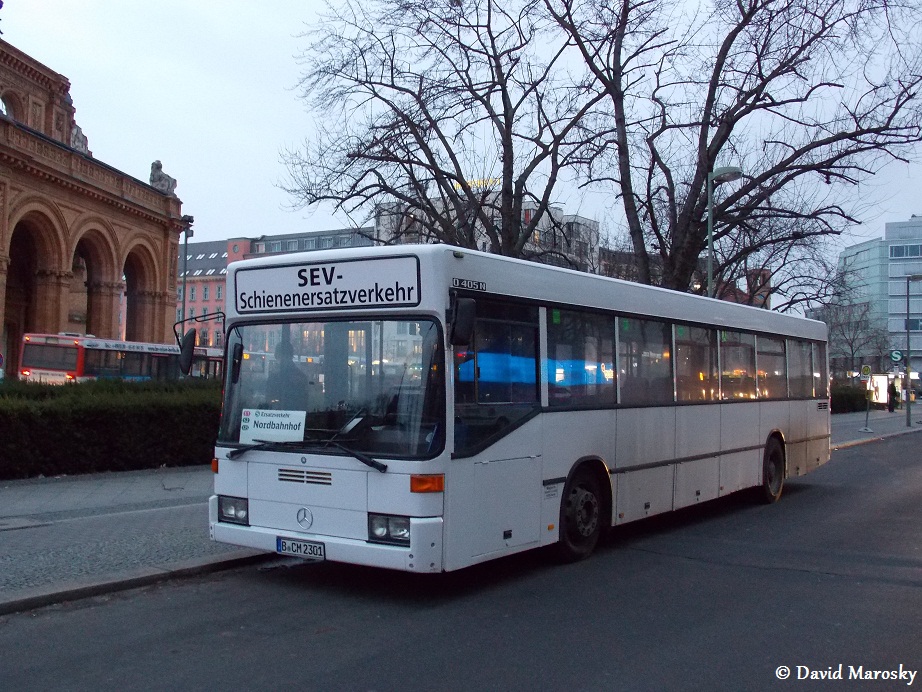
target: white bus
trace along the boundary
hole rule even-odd
[[[253,259],[229,265],[225,398],[213,465],[215,494],[208,505],[211,539],[313,560],[328,560],[420,572],[447,571],[548,544],[566,561],[589,556],[604,529],[750,488],[769,503],[779,499],[785,478],[804,474],[829,460],[830,430],[825,324],[706,298],[443,245],[346,249]]]

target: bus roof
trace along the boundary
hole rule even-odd
[[[168,344],[133,342],[105,339],[93,336],[86,336],[66,334],[30,334],[23,335],[26,342],[37,344],[82,346],[91,349],[168,354],[179,354],[179,347],[174,344]]]
[[[229,317],[241,315],[236,306],[238,272],[256,272],[276,267],[290,268],[295,271],[315,269],[323,280],[322,269],[338,262],[407,257],[419,257],[421,303],[437,309],[444,307],[445,297],[454,284],[475,295],[480,292],[537,301],[549,305],[609,310],[624,314],[711,325],[731,329],[767,332],[825,341],[828,330],[823,322],[701,296],[478,251],[440,244],[345,248],[259,257],[231,263],[228,268],[227,312]],[[354,309],[343,308],[340,312],[354,313]],[[267,309],[264,314],[277,314]]]

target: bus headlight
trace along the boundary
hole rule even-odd
[[[369,541],[404,546],[410,546],[410,517],[376,514],[369,513],[368,518],[368,531]]]
[[[219,521],[244,525],[249,525],[248,516],[248,500],[244,498],[240,498],[224,496],[218,496],[218,511]]]

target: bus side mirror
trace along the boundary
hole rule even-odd
[[[231,373],[231,383],[238,383],[243,356],[243,347],[242,343],[236,343],[233,348],[232,354]]]
[[[196,341],[196,330],[192,328],[184,334],[180,342],[180,355],[179,360],[180,370],[183,375],[189,375],[192,368],[194,353],[194,349]]]
[[[473,336],[474,327],[476,316],[476,300],[469,298],[455,298],[453,305],[452,312],[451,331],[449,339],[452,345],[466,346],[470,344]]]

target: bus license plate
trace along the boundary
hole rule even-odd
[[[321,561],[325,560],[325,547],[323,543],[301,540],[279,537],[276,538],[277,547],[277,553],[297,557],[307,560],[314,561]]]

